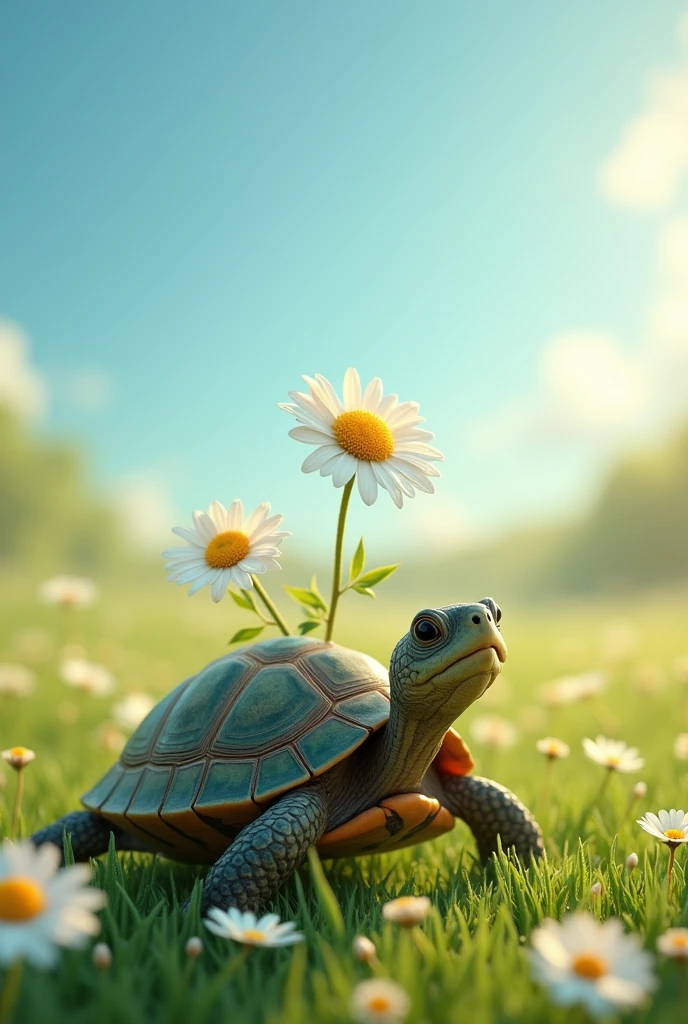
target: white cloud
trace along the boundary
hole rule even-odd
[[[174,543],[174,537],[171,533],[171,528],[178,523],[178,515],[164,483],[156,476],[149,474],[141,474],[123,479],[117,483],[113,498],[115,507],[119,515],[129,539],[141,550],[149,553],[158,552]]]
[[[29,338],[18,325],[5,321],[0,321],[0,404],[7,406],[23,419],[35,420],[45,411],[47,400],[47,389],[44,379],[31,363]]]
[[[679,25],[679,35],[684,45],[683,64],[673,70],[651,76],[647,81],[643,109],[624,129],[616,146],[603,162],[599,172],[598,183],[603,195],[611,201],[622,206],[641,208],[656,208],[668,205],[677,195],[688,166],[688,15]]]

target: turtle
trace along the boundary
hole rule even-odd
[[[365,653],[308,636],[284,636],[243,647],[219,658],[180,684],[157,704],[125,745],[118,762],[81,798],[85,809],[73,812],[32,835],[33,843],[62,845],[64,833],[69,833],[76,861],[106,853],[112,832],[117,848],[155,852],[172,859],[212,865],[204,881],[201,907],[260,912],[315,845],[323,858],[379,853],[430,840],[452,829],[457,818],[468,824],[484,861],[501,845],[527,863],[543,853],[542,832],[531,814],[507,788],[471,773],[474,764],[467,746],[453,728],[454,721],[494,683],[508,652],[500,630],[501,610],[490,597],[477,602],[422,609],[392,652],[389,670]]]

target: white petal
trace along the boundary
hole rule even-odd
[[[253,582],[249,573],[245,572],[237,566],[232,567],[230,571],[232,580],[236,585],[242,589],[247,590],[253,589]]]
[[[262,573],[266,571],[264,563],[261,558],[253,557],[248,557],[243,559],[237,564],[237,568],[247,573]]]
[[[357,471],[358,461],[354,456],[343,451],[336,459],[331,470],[334,487],[340,487],[347,483]]]
[[[345,374],[343,387],[344,409],[347,411],[357,410],[361,408],[361,387],[359,374],[355,368],[349,367]]]
[[[171,532],[181,537],[186,540],[191,544],[200,547],[203,551],[207,545],[195,530],[191,530],[183,527],[173,527]]]
[[[414,402],[406,402],[397,404],[393,410],[387,416],[386,421],[391,430],[411,417],[417,415],[419,404]]]
[[[215,500],[210,504],[208,513],[209,517],[215,525],[217,532],[223,532],[228,529],[227,522],[227,511],[223,504]]]
[[[378,485],[369,463],[364,461],[359,461],[357,474],[359,494],[366,505],[371,506],[376,501],[378,493]]]
[[[323,402],[336,418],[343,410],[342,404],[329,380],[320,374],[315,374],[315,381],[319,387]]]
[[[235,499],[227,511],[227,515],[226,520],[227,524],[226,529],[230,531],[240,531],[242,528],[244,513],[243,503],[239,499]]]
[[[378,406],[377,415],[386,422],[389,415],[396,406],[398,402],[398,395],[391,393],[382,398],[382,399]]]
[[[403,494],[392,473],[387,468],[384,463],[372,463],[371,467],[378,482],[391,496],[398,508],[403,508]]]
[[[251,546],[269,537],[276,528],[280,526],[284,518],[283,514],[275,514],[262,522],[249,536],[249,541]],[[283,536],[290,536],[291,534],[287,532]]]
[[[202,539],[207,544],[216,536],[218,532],[213,522],[205,512],[197,510],[193,512],[193,517],[194,523],[199,534]]]
[[[229,584],[229,580],[226,575],[226,571],[221,571],[219,575],[211,585],[211,595],[212,599],[216,604],[220,601],[226,592]]]
[[[330,458],[341,451],[338,445],[334,444],[326,444],[316,449],[307,456],[302,465],[302,472],[307,473],[313,472],[320,469],[323,464]]]
[[[362,408],[367,411],[377,414],[378,408],[383,396],[383,385],[382,381],[379,377],[375,377],[367,385],[362,401]]]
[[[253,531],[260,527],[268,516],[270,511],[270,502],[261,503],[249,516],[244,524],[244,531],[250,538]]]
[[[333,439],[333,434],[303,426],[299,426],[289,431],[289,436],[304,443],[321,445],[324,444],[331,444]]]

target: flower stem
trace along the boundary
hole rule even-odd
[[[9,1024],[16,1002],[19,993],[23,968],[23,962],[17,959],[8,969],[6,974],[4,983],[0,992],[0,1024]]]
[[[673,876],[673,869],[677,846],[673,844],[669,844],[669,852],[668,879],[668,899],[672,900]]]
[[[13,812],[12,825],[12,839],[18,838],[21,807],[23,798],[24,781],[22,768],[17,768],[17,785]]]
[[[337,529],[331,601],[327,619],[326,641],[330,641],[332,636],[336,610],[340,595],[343,544],[347,511],[349,502],[355,479],[355,474],[344,488],[341,502]]]
[[[254,589],[272,616],[275,623],[285,636],[291,635],[290,631],[282,617],[269,597],[267,593],[254,574],[251,577],[254,585]]]

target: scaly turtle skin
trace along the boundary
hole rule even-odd
[[[452,829],[456,816],[467,822],[475,834],[481,856],[487,859],[500,841],[526,861],[542,852],[542,834],[529,813],[508,790],[487,780],[468,776],[474,762],[451,723],[494,682],[507,653],[498,625],[502,613],[490,598],[478,603],[420,611],[392,654],[390,673],[369,656],[334,644],[301,637],[287,637],[263,642],[222,657],[180,685],[154,708],[124,748],[119,762],[81,799],[87,811],[75,812],[35,834],[34,843],[61,842],[63,830],[70,831],[77,860],[105,852],[112,831],[120,848],[156,851],[174,859],[214,864],[205,881],[203,905],[260,910],[315,844],[325,858],[379,852],[425,841]]]

